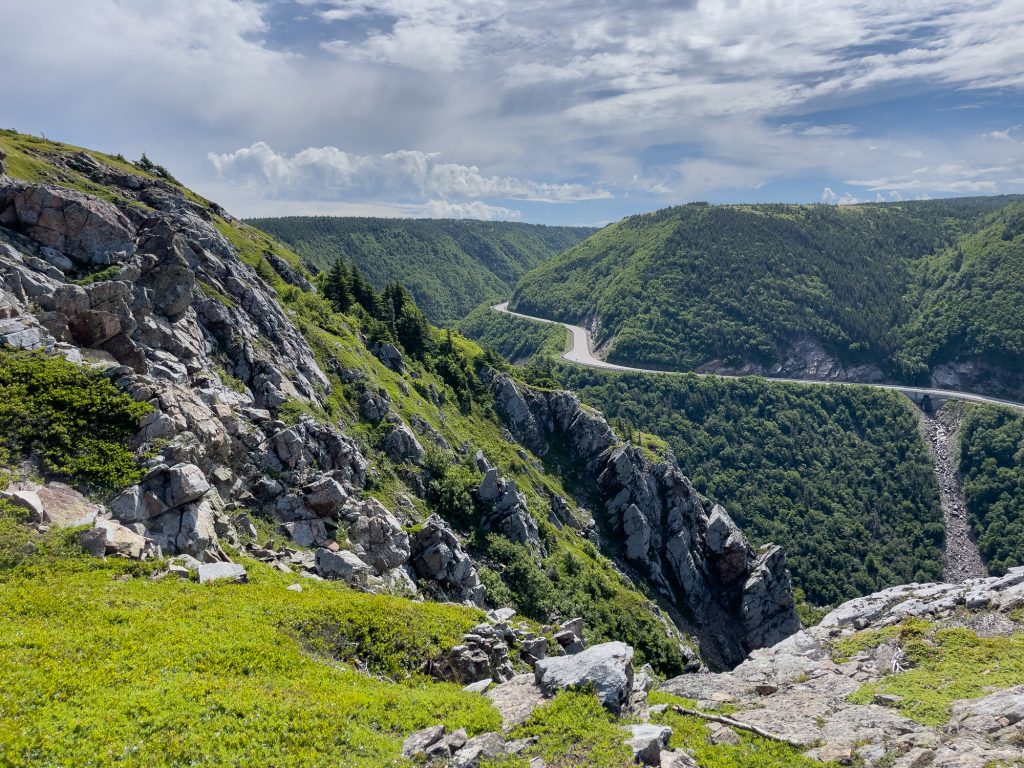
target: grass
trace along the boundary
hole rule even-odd
[[[908,670],[867,684],[852,694],[850,700],[855,703],[870,703],[877,694],[889,694],[903,697],[893,706],[906,716],[927,725],[940,726],[949,721],[951,703],[957,700],[981,697],[996,689],[1004,689],[1024,684],[1024,632],[983,638],[965,628],[942,628],[921,620],[908,620],[900,625],[880,630],[867,630],[839,642],[835,650],[840,657],[849,657],[862,650],[874,647],[889,639],[899,639],[911,666]]]
[[[838,766],[833,762],[823,763],[805,756],[798,750],[788,745],[737,730],[739,741],[736,745],[722,744],[714,745],[709,742],[710,732],[706,721],[667,710],[652,717],[652,722],[670,726],[673,730],[670,742],[670,748],[684,750],[693,756],[702,768],[821,768]],[[686,707],[692,707],[692,701],[661,693],[657,698],[658,703],[675,704]]]
[[[481,616],[472,609],[357,593],[336,584],[302,581],[302,594],[285,589],[297,580],[253,561],[244,561],[252,580],[246,585],[204,585],[170,578],[154,581],[144,575],[139,564],[94,561],[74,552],[70,534],[37,535],[32,560],[0,574],[0,764],[7,766],[185,766],[382,766],[399,764],[400,744],[407,733],[439,722],[474,733],[498,729],[501,719],[485,698],[423,679],[416,671],[424,661],[454,644]],[[402,679],[398,682],[358,673],[347,664],[357,658],[376,675]],[[0,547],[25,547],[4,534]]]

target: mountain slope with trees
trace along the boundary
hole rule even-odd
[[[1016,371],[1024,360],[1017,349],[1019,294],[1014,292],[1021,268],[1020,198],[1002,196],[848,206],[744,205],[714,206],[693,204],[628,218],[606,228],[525,275],[516,286],[510,308],[543,317],[593,325],[596,339],[611,361],[652,367],[771,373],[813,378],[890,379],[923,384],[945,364],[992,362]],[[972,370],[956,370],[965,383],[971,383]]]
[[[378,289],[395,280],[405,286],[432,322],[445,325],[460,319],[481,302],[507,298],[518,277],[594,232],[587,227],[559,227],[506,222],[463,220],[398,219],[341,217],[289,217],[252,219],[248,222],[285,242],[309,264],[318,269],[328,269],[340,257],[357,266]]]

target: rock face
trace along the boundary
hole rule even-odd
[[[576,462],[574,468],[592,505],[604,542],[620,542],[619,557],[623,565],[647,580],[682,612],[692,616],[705,658],[727,667],[739,663],[749,651],[779,642],[799,629],[784,552],[775,546],[756,554],[723,507],[715,505],[710,511],[674,462],[652,463],[640,449],[619,440],[603,418],[580,403],[570,392],[534,391],[501,374],[492,381],[498,411],[515,437],[540,456],[547,455],[555,444]],[[496,493],[486,476],[479,492]]]
[[[977,698],[953,703],[949,726],[930,728],[899,714],[899,697],[877,696],[872,704],[851,704],[846,698],[863,685],[901,671],[898,640],[885,641],[839,664],[832,659],[831,642],[857,631],[892,626],[911,616],[960,626],[975,619],[989,631],[1013,631],[1015,626],[1002,615],[1024,605],[1024,566],[998,578],[973,579],[961,584],[914,584],[898,586],[844,603],[826,616],[818,626],[803,630],[772,647],[755,651],[744,662],[727,673],[686,675],[664,682],[662,690],[698,701],[701,707],[714,709],[728,703],[733,709],[729,716],[805,745],[808,752],[825,760],[838,756],[852,762],[856,757],[873,766],[887,754],[900,756],[895,765],[927,765],[948,768],[983,768],[1005,760],[1007,765],[1024,758],[1019,741],[1024,730],[1024,685]]]

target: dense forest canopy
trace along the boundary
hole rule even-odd
[[[889,376],[908,381],[925,381],[930,366],[959,357],[999,358],[1000,364],[1018,366],[1024,361],[1019,320],[1024,309],[1024,296],[1018,289],[1024,269],[1024,209],[1019,197],[1001,196],[847,206],[811,205],[688,205],[632,217],[605,228],[524,276],[515,289],[511,306],[525,313],[574,322],[598,319],[596,342],[608,345],[608,359],[654,367],[693,368],[712,362],[737,367],[750,362],[768,369],[782,361],[795,340],[813,337],[843,364],[875,363]]]
[[[594,232],[587,227],[558,227],[517,223],[465,220],[398,219],[317,216],[253,219],[248,222],[285,242],[311,266],[327,270],[339,257],[357,265],[376,288],[381,289],[389,282],[397,281],[407,288],[429,319],[436,324],[449,324],[461,318],[481,302],[507,299],[516,280],[524,273]]]

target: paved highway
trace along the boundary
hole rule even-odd
[[[596,368],[627,372],[666,374],[678,374],[684,372],[678,371],[638,368],[609,363],[594,356],[590,332],[584,327],[545,319],[522,314],[508,309],[508,301],[492,306],[493,310],[530,321],[560,325],[569,330],[571,334],[570,348],[561,356],[565,361]],[[1024,403],[970,392],[889,384],[873,384],[824,380],[765,377],[773,381],[811,385],[845,385],[868,386],[901,392],[914,399],[914,395],[957,399],[974,402],[1001,405],[1024,411]],[[720,374],[693,373],[699,376],[721,376],[735,379],[740,377]]]

